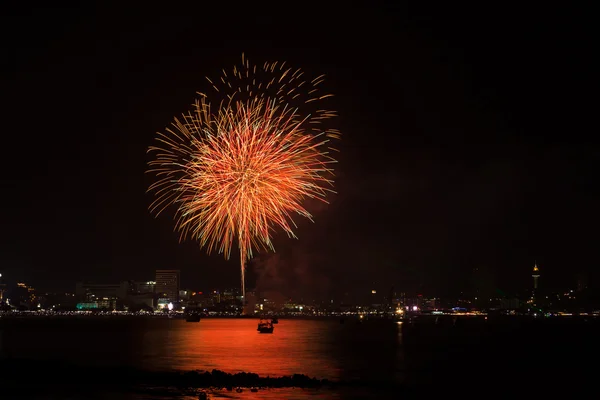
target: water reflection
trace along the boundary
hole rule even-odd
[[[54,390],[65,398],[86,398],[91,390],[98,398],[123,399],[174,398],[160,395],[160,390],[170,386],[168,379],[160,381],[161,374],[147,374],[113,367],[133,366],[143,370],[209,370],[215,368],[230,372],[245,371],[274,376],[302,373],[320,378],[402,382],[418,391],[421,397],[434,398],[421,390],[438,389],[444,394],[458,382],[488,382],[490,376],[500,376],[509,370],[520,376],[531,376],[530,381],[575,382],[592,381],[595,370],[583,367],[595,363],[598,328],[587,323],[581,326],[575,323],[528,323],[516,320],[492,324],[474,321],[459,326],[432,324],[398,324],[391,321],[365,321],[362,325],[348,319],[344,325],[335,320],[280,320],[273,335],[261,335],[256,332],[256,320],[232,319],[205,319],[195,324],[179,320],[130,318],[125,319],[87,318],[78,319],[27,318],[23,319],[0,319],[0,367],[3,393],[26,388],[28,398],[41,393],[37,398],[47,398]],[[333,391],[285,388],[253,393],[246,390],[240,394],[228,392],[220,393],[221,398],[321,398],[325,399],[394,398],[407,397],[396,393],[382,393],[386,386],[375,384],[364,388],[343,386]],[[21,384],[23,376],[32,372],[36,375],[25,387]],[[149,396],[141,389],[156,384]],[[505,397],[514,396],[514,388],[509,385]],[[519,359],[533,360],[533,363],[515,363]],[[113,385],[115,380],[125,386]]]
[[[383,336],[370,329],[356,330],[353,325],[343,326],[336,321],[314,320],[283,320],[276,326],[274,334],[257,334],[256,329],[257,320],[245,319],[206,319],[197,325],[178,320],[169,321],[168,326],[148,331],[144,336],[144,353],[145,367],[153,369],[204,370],[218,369],[228,372],[253,372],[262,375],[280,376],[301,373],[320,378],[336,379],[352,377],[357,377],[365,365],[365,357],[380,364],[382,358],[393,358],[397,341],[381,340]],[[357,373],[349,375],[345,372],[349,366]],[[370,365],[369,368],[378,369],[378,365]],[[392,335],[396,335],[396,331],[392,329]]]
[[[399,325],[390,321],[370,321],[359,324],[349,320],[343,325],[337,320],[307,320],[281,319],[273,334],[260,334],[256,331],[257,319],[204,319],[199,323],[188,323],[180,319],[140,319],[134,318],[123,320],[92,319],[78,320],[72,319],[58,320],[32,319],[0,326],[2,354],[0,358],[64,361],[65,365],[115,367],[131,366],[143,370],[207,370],[218,369],[229,373],[252,372],[264,376],[303,374],[322,379],[400,380],[404,371],[402,339]]]

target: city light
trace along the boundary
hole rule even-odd
[[[145,279],[141,281],[128,281],[106,284],[86,284],[78,283],[76,293],[38,293],[28,282],[18,281],[8,284],[4,280],[0,284],[0,319],[7,315],[40,315],[53,314],[94,315],[116,310],[124,315],[134,315],[151,313],[170,318],[193,309],[211,316],[229,316],[246,314],[292,316],[305,315],[347,317],[352,315],[365,321],[380,318],[388,318],[392,320],[410,320],[417,313],[420,322],[441,316],[480,316],[482,320],[487,320],[488,311],[504,315],[526,315],[532,318],[564,317],[573,316],[600,317],[600,310],[576,310],[563,301],[573,302],[575,290],[565,289],[559,293],[546,293],[538,299],[533,296],[520,300],[503,296],[495,298],[478,297],[482,302],[478,308],[472,308],[472,301],[467,296],[451,302],[423,295],[407,298],[404,293],[392,295],[381,304],[374,300],[379,290],[371,289],[370,304],[340,304],[339,308],[333,306],[335,299],[329,299],[325,302],[300,303],[294,298],[279,293],[263,292],[248,292],[252,302],[246,305],[243,296],[233,288],[213,288],[204,295],[202,291],[176,287],[172,290],[162,290],[149,295],[143,291],[152,291],[154,280]],[[496,303],[485,304],[488,300]],[[541,299],[545,300],[547,304],[543,304]]]

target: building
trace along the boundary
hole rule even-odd
[[[98,301],[96,300],[105,298],[112,299],[118,299],[122,300],[126,298],[130,288],[129,282],[124,281],[119,283],[110,284],[104,283],[100,284],[96,283],[81,282],[77,282],[75,294],[80,301],[91,302]]]
[[[34,308],[38,305],[37,299],[34,288],[19,281],[16,288],[12,291],[11,296],[11,304],[25,307],[30,308]]]
[[[244,315],[252,315],[254,314],[257,307],[258,299],[256,292],[247,292],[246,295],[246,301],[243,308],[243,311],[242,311]]]
[[[156,304],[153,294],[132,294],[128,296],[127,302],[127,306],[129,310],[134,311],[145,309],[151,309],[155,308]]]
[[[407,297],[405,292],[401,292],[399,293],[395,293],[393,298],[392,301],[393,308],[397,308],[400,307],[404,308],[407,304],[407,300],[406,299]]]
[[[538,287],[538,280],[540,276],[539,269],[537,265],[537,263],[535,263],[532,275],[533,281],[533,287],[535,291]]]
[[[261,297],[258,299],[262,300],[260,304],[263,304],[263,310],[277,312],[281,311],[286,303],[288,299],[284,295],[279,292],[275,291],[268,291],[261,293]]]
[[[156,270],[155,288],[155,292],[159,299],[163,299],[169,302],[179,302],[180,270]]]
[[[438,309],[439,307],[439,299],[437,298],[421,298],[420,301],[421,306],[419,308],[426,311],[434,311]]]
[[[75,294],[79,302],[76,307],[81,310],[86,309],[94,309],[94,308],[115,310],[120,307],[127,298],[130,291],[130,283],[126,281],[112,284],[103,283],[101,284],[96,283],[80,282],[76,283],[76,290]]]
[[[221,299],[220,300],[229,304],[233,304],[235,302],[239,299],[240,299],[240,292],[238,289],[232,288],[228,288],[230,289],[224,289],[221,295]]]
[[[192,295],[193,292],[190,290],[179,290],[179,300],[184,301],[188,301],[191,299]]]
[[[214,291],[210,294],[210,298],[213,306],[221,303],[221,294],[219,290],[212,290]]]
[[[156,283],[153,281],[130,281],[129,293],[126,304],[129,310],[134,310],[154,308],[156,304],[155,293],[155,287]]]
[[[152,293],[153,295],[155,292],[156,281],[131,281],[130,284],[130,292],[134,294],[148,294]]]

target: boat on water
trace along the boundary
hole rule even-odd
[[[272,321],[264,321],[261,319],[258,324],[257,331],[260,333],[273,333],[274,329],[274,325],[273,325]]]
[[[189,314],[185,316],[186,322],[200,322],[201,317],[200,314]]]
[[[277,317],[273,317],[271,320],[271,323],[274,324],[278,324],[278,322],[279,322]]]

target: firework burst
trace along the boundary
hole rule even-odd
[[[234,67],[229,75],[225,70],[219,80],[209,80],[213,93],[200,93],[192,111],[175,120],[165,133],[158,133],[157,144],[148,149],[155,156],[149,163],[151,172],[158,178],[148,189],[157,196],[149,208],[156,216],[171,206],[175,209],[176,228],[180,233],[180,238],[193,238],[210,252],[216,250],[229,258],[233,244],[237,241],[241,260],[242,295],[245,295],[244,272],[246,260],[253,256],[253,250],[267,249],[274,250],[271,235],[278,227],[295,239],[293,215],[297,214],[312,220],[312,216],[302,204],[308,197],[326,202],[326,195],[332,191],[333,181],[331,139],[339,139],[339,131],[325,130],[319,124],[335,113],[313,106],[329,96],[319,94],[318,86],[323,80],[323,76],[310,81],[304,80],[302,71],[284,67],[285,63],[267,63],[260,68],[252,65],[242,56],[242,64]],[[211,100],[218,105],[215,110],[211,105]]]

